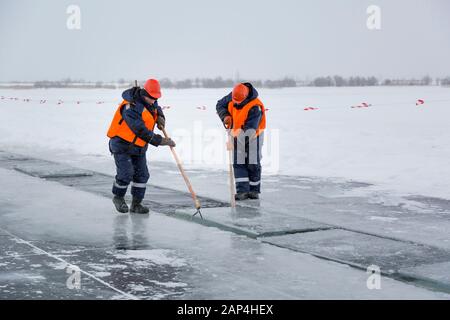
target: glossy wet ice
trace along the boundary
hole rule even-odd
[[[221,172],[190,172],[193,181],[200,189],[204,220],[192,218],[192,201],[187,193],[176,190],[180,187],[179,176],[163,173],[171,167],[162,168],[152,175],[155,180],[164,175],[166,185],[149,186],[146,200],[153,212],[148,216],[116,214],[110,201],[111,175],[2,152],[0,156],[0,176],[8,188],[0,189],[0,297],[7,299],[27,298],[150,299],[221,299],[382,298],[447,298],[444,293],[431,291],[430,280],[421,288],[406,283],[399,277],[383,277],[381,290],[369,290],[366,285],[368,275],[362,269],[369,264],[379,264],[383,272],[396,275],[405,274],[433,280],[441,284],[444,292],[449,279],[439,275],[447,272],[450,256],[446,250],[448,243],[438,241],[449,236],[443,232],[447,222],[441,211],[424,218],[425,214],[409,210],[401,206],[370,203],[362,196],[345,197],[345,193],[369,186],[353,182],[337,182],[308,178],[269,177],[264,185],[274,190],[264,193],[261,202],[251,201],[245,206],[233,210],[227,206],[226,186],[214,181],[223,181]],[[81,289],[70,289],[67,284],[69,264],[81,268]],[[435,233],[420,237],[411,232],[435,223]],[[415,221],[423,221],[422,225],[414,225]],[[390,234],[388,226],[397,232]]]

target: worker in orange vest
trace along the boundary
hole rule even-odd
[[[264,105],[258,97],[258,91],[249,83],[239,83],[234,88],[232,92],[218,101],[216,108],[218,115],[226,128],[229,129],[229,133],[233,138],[233,165],[236,187],[235,200],[258,199],[261,189],[261,165],[263,138],[263,133],[266,127],[266,118]]]
[[[166,138],[154,132],[155,125],[161,130],[165,127],[165,117],[162,110],[157,101],[161,96],[161,91],[159,82],[154,79],[148,79],[143,88],[134,87],[123,92],[122,96],[124,100],[118,107],[106,135],[110,138],[109,145],[110,150],[114,157],[117,171],[112,190],[113,196],[113,202],[117,210],[122,213],[133,212],[131,213],[145,214],[149,213],[149,208],[142,204],[146,189],[146,184],[149,178],[149,173],[146,160],[146,152],[149,144],[156,146],[175,146],[175,142],[169,138]],[[129,183],[132,183],[131,191],[132,197],[132,201],[130,209],[124,199]]]

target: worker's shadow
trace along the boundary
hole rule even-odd
[[[136,250],[143,249],[148,247],[147,228],[146,229],[147,223],[146,221],[149,217],[149,215],[126,214],[118,214],[114,220],[114,225],[113,240],[114,248],[118,250]]]

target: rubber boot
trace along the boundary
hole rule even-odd
[[[246,192],[242,193],[239,193],[235,194],[235,199],[236,201],[240,201],[248,199],[248,193]]]
[[[130,210],[131,213],[144,214],[148,214],[149,212],[149,208],[144,206],[141,204],[142,200],[133,198]]]
[[[248,193],[249,200],[250,199],[259,199],[259,193],[254,191],[252,191]]]
[[[128,206],[125,201],[123,197],[114,196],[113,198],[113,202],[115,206],[117,211],[121,213],[128,213],[129,209]]]

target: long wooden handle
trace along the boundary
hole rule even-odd
[[[200,209],[201,205],[199,200],[196,195],[188,178],[181,164],[181,162],[175,150],[171,145],[170,148],[175,160],[181,174],[190,192],[194,202],[196,209]],[[169,139],[169,137],[165,129],[163,127],[162,131],[165,137]]]
[[[229,168],[229,175],[230,195],[230,203],[232,208],[236,208],[235,191],[234,173],[233,166],[233,149],[230,147],[232,142],[231,135],[230,134],[228,140]]]

